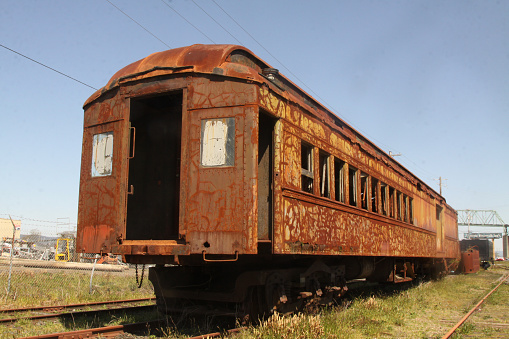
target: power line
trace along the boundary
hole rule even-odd
[[[337,116],[341,117],[344,121],[353,126],[354,125],[350,121],[331,105],[316,93],[303,81],[296,75],[266,48],[252,35],[236,20],[218,4],[215,0],[210,0],[224,13],[239,27],[253,40],[263,49],[275,60],[306,88],[317,98],[323,103],[330,108],[332,112],[334,112]],[[369,135],[358,128],[355,128],[371,139],[378,142],[376,143],[380,145],[384,146],[388,149],[391,148],[382,143],[369,136]]]
[[[4,213],[0,213],[0,216],[9,216],[9,215],[17,219],[24,220],[28,220],[34,222],[52,223],[54,224],[55,223],[59,221],[51,220],[44,220],[31,218],[27,218],[22,216],[6,214]],[[67,219],[67,216],[66,218],[63,219]],[[59,219],[58,217],[57,219]]]
[[[170,49],[172,49],[172,47],[167,44],[146,28],[131,17],[114,4],[111,1],[107,0],[105,0],[109,3],[119,11],[147,32],[162,43]]]
[[[236,20],[218,4],[215,0],[210,0],[225,14],[253,40],[296,79],[316,97],[327,106],[338,116],[348,123],[353,126],[351,122],[342,115],[331,105],[316,93],[308,86],[276,57],[266,48]],[[203,32],[164,0],[161,0],[163,3],[204,36],[213,43],[217,43]],[[240,44],[243,45],[237,38],[215,19],[204,9],[193,0],[191,0],[193,3],[218,25]],[[376,141],[378,145],[385,146],[388,150],[390,147],[369,136],[369,135],[358,128],[355,128],[372,140]],[[116,8],[148,32],[148,30],[143,27],[113,4],[108,0],[106,0]],[[418,166],[406,156],[404,157],[418,167]],[[162,41],[158,37],[158,40]]]
[[[187,19],[183,16],[176,10],[165,1],[163,0],[161,0],[164,4],[172,10],[184,20],[189,24],[203,35],[214,44],[217,44],[213,40],[202,31],[194,25]]]
[[[241,42],[231,33],[216,20],[206,11],[193,0],[190,0],[199,8],[211,19],[218,25],[234,39],[240,44],[242,45],[242,42]]]
[[[331,105],[330,105],[322,98],[316,93],[308,86],[295,74],[287,67],[277,58],[255,38],[227,12],[214,0],[210,0],[218,7],[238,26],[248,35],[263,49],[275,60],[306,88],[315,96],[328,106],[338,115],[340,115],[337,111],[333,109]]]
[[[97,90],[97,89],[92,86],[89,85],[66,74],[46,65],[27,56],[23,54],[5,46],[1,44],[0,45],[0,46],[8,50],[25,58],[31,61],[49,69],[68,78],[88,87],[92,89]]]

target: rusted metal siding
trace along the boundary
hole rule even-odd
[[[286,254],[295,253],[339,255],[393,256],[416,257],[428,256],[436,250],[434,237],[432,233],[401,225],[392,225],[382,220],[377,220],[355,210],[340,206],[336,206],[324,200],[319,201],[314,197],[295,192],[285,192],[283,200],[283,211],[284,215],[283,228],[278,234],[276,245],[277,252]]]
[[[257,127],[257,114],[255,89],[253,85],[229,81],[216,82],[210,79],[197,77],[188,83],[188,92],[186,124],[183,128],[188,130],[183,143],[185,147],[185,164],[182,169],[182,176],[186,192],[181,195],[181,232],[190,245],[191,253],[224,254],[241,254],[256,253],[257,236],[256,189]],[[235,118],[235,156],[234,167],[204,168],[200,163],[201,120],[205,119],[224,118]]]
[[[155,54],[126,67],[113,76],[109,83],[86,102],[78,229],[78,250],[86,252],[114,252],[129,255],[149,255],[224,254],[257,254],[258,230],[257,184],[258,176],[258,115],[260,109],[277,118],[274,129],[273,208],[273,224],[272,245],[274,254],[352,255],[422,257],[430,256],[456,258],[458,254],[456,215],[432,190],[349,126],[335,117],[285,78],[276,84],[262,77],[257,69],[229,62],[229,53],[235,50],[250,51],[236,46],[192,46]],[[183,90],[180,205],[179,222],[179,241],[125,240],[125,226],[129,144],[129,99],[177,90]],[[319,149],[359,170],[394,188],[413,199],[413,223],[399,221],[361,208],[334,201],[335,187],[330,188],[331,199],[319,197]],[[235,154],[233,166],[203,167],[200,161],[202,119],[234,118],[235,122]],[[114,135],[113,174],[107,177],[90,178],[91,141],[94,133],[113,130]],[[301,191],[301,139],[314,147],[314,191],[310,194]],[[437,228],[435,215],[437,202],[443,206],[443,231],[442,251],[437,250]],[[329,176],[331,181],[335,163],[331,159]],[[360,199],[360,184],[355,195]]]
[[[78,211],[78,232],[77,251],[91,253],[109,252],[112,244],[116,243],[117,239],[122,236],[125,217],[125,201],[126,189],[125,184],[127,172],[127,159],[125,155],[127,150],[125,142],[128,127],[123,115],[126,108],[123,101],[107,101],[101,103],[97,103],[88,108],[85,118],[85,124],[83,140],[81,173],[80,178],[80,191]],[[92,161],[92,143],[94,134],[113,132],[113,166],[111,175],[98,177],[92,177],[91,173]]]
[[[274,252],[280,254],[291,254],[363,255],[372,256],[381,255],[411,257],[424,257],[431,256],[456,258],[457,254],[457,240],[451,237],[457,228],[453,213],[443,220],[444,232],[450,237],[442,241],[442,251],[437,250],[435,210],[436,200],[425,192],[418,190],[415,184],[388,163],[382,156],[376,157],[366,153],[361,144],[330,128],[299,106],[290,104],[263,85],[258,92],[260,104],[266,110],[282,119],[281,164],[275,170],[282,172],[281,189],[276,191],[276,210],[274,233]],[[318,149],[324,151],[384,183],[413,198],[413,224],[406,223],[364,210],[319,197],[318,186]],[[301,140],[314,146],[315,191],[311,194],[301,192]],[[357,187],[357,200],[360,195],[360,187]],[[331,198],[335,194],[332,187]]]
[[[244,167],[244,125],[245,109],[242,107],[226,108],[190,111],[190,128],[188,144],[189,160],[188,172],[184,176],[184,181],[187,186],[187,195],[182,203],[186,206],[184,220],[186,239],[191,245],[191,252],[196,253],[206,252],[212,254],[229,254],[237,252],[244,253],[247,246],[247,238],[252,236],[251,232],[245,229],[247,225],[245,216],[250,213],[244,210],[244,199],[249,197],[244,195],[245,178]],[[200,147],[201,123],[202,119],[227,118],[232,116],[235,120],[235,157],[233,166],[204,168],[200,163]]]

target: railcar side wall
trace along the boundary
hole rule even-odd
[[[332,129],[309,113],[310,107],[283,99],[264,86],[259,89],[260,105],[266,110],[282,119],[282,129],[279,142],[281,148],[277,171],[281,173],[277,186],[275,206],[274,252],[280,254],[313,254],[424,257],[434,256],[454,258],[458,257],[456,216],[454,211],[426,191],[418,189],[416,180],[403,175],[393,168],[382,155],[370,154],[363,149],[364,145],[345,131]],[[380,194],[380,184],[390,187],[397,193],[411,198],[411,220],[398,220],[397,216],[390,217],[381,214],[381,201],[372,206],[352,206],[345,201],[337,202],[334,182],[335,160],[346,164],[346,171],[351,168],[374,180],[375,184],[365,186],[374,190],[370,197]],[[309,192],[303,192],[302,173],[303,142],[312,148],[313,162],[313,189]],[[319,159],[322,153],[330,164],[326,170],[322,168]],[[321,180],[326,180],[330,188],[328,192],[320,192]],[[358,192],[352,193],[358,198],[363,196],[360,187],[356,187]],[[344,184],[348,186],[352,179],[345,175]],[[326,179],[321,179],[327,170]],[[314,173],[321,169],[324,173]],[[443,210],[439,216],[437,210]]]

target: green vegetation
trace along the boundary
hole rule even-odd
[[[226,337],[243,339],[260,338],[440,338],[469,310],[496,285],[497,279],[509,272],[509,263],[503,262],[486,271],[468,275],[450,275],[439,281],[427,282],[417,286],[401,285],[395,293],[392,285],[383,286],[375,291],[349,291],[350,299],[343,299],[342,304],[323,309],[315,314],[303,314],[284,316],[277,314],[259,326],[251,326],[234,336]],[[2,308],[29,306],[39,304],[61,304],[130,298],[140,298],[153,296],[153,288],[146,278],[141,289],[137,289],[134,270],[124,273],[112,273],[96,272],[93,282],[93,293],[89,294],[90,272],[64,271],[25,272],[25,277],[13,279],[13,292],[2,297]],[[509,283],[504,283],[481,307],[481,311],[475,313],[454,333],[453,338],[464,338],[509,337],[508,319],[509,309]],[[155,311],[139,315],[115,315],[98,319],[70,319],[35,325],[21,321],[12,325],[0,327],[0,338],[14,337],[66,331],[141,321],[160,317]],[[174,338],[184,338],[194,335],[221,330],[213,321],[204,325],[189,319],[175,322],[168,317],[169,326],[150,332],[152,337],[160,336]],[[4,276],[0,273],[0,282],[5,286]]]
[[[94,272],[92,283],[92,289],[90,294],[90,283],[91,271],[26,268],[18,268],[13,270],[11,280],[11,292],[6,294],[8,275],[4,271],[0,275],[0,284],[5,287],[0,299],[0,309],[36,306],[46,306],[126,299],[153,297],[153,288],[149,280],[145,278],[141,289],[137,288],[134,269],[121,272]]]
[[[506,265],[499,265],[495,268],[470,275],[454,275],[435,282],[427,282],[392,295],[387,295],[382,291],[375,295],[361,295],[352,300],[347,310],[339,306],[323,310],[318,315],[302,315],[287,317],[276,315],[261,326],[248,328],[239,335],[230,338],[401,338],[441,338],[454,325],[486,294],[495,286],[495,282],[505,271]],[[483,310],[477,313],[455,332],[453,338],[473,337],[477,338],[494,337],[509,338],[509,327],[505,326],[494,326],[493,321],[508,325],[509,319],[503,319],[509,312],[509,286],[505,284],[482,305]],[[489,318],[478,321],[477,317],[482,319],[483,315]]]

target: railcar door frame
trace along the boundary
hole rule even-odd
[[[129,139],[128,170],[126,182],[127,192],[125,211],[125,240],[178,240],[180,236],[180,185],[182,146],[182,135],[185,111],[185,92],[181,89],[127,97],[129,110]],[[136,198],[138,206],[133,205]],[[164,152],[159,153],[161,147]],[[158,205],[160,210],[155,210]]]
[[[264,110],[260,109],[258,113],[258,156],[257,160],[258,170],[257,202],[258,206],[258,247],[259,251],[264,252],[271,250],[272,244],[274,225],[274,207],[275,193],[274,195],[276,166],[275,155],[276,150],[275,143],[275,136],[278,119],[274,116]]]

